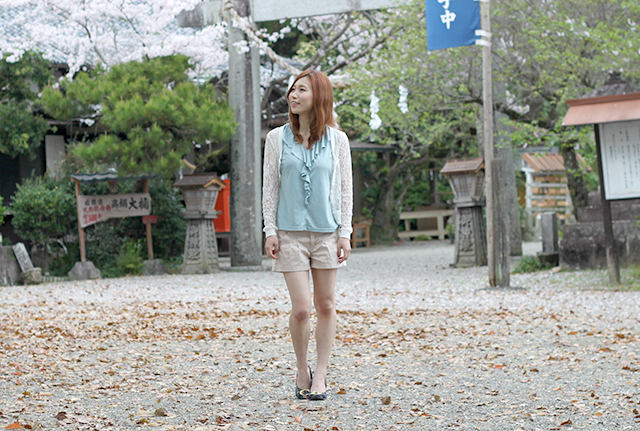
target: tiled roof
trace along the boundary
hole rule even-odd
[[[17,40],[26,38],[28,35],[23,28],[13,23],[15,18],[21,13],[31,6],[24,6],[10,7],[6,7],[0,6],[0,26],[3,30],[3,34],[1,37],[5,37],[10,40]],[[40,49],[45,58],[53,63],[66,63],[67,57],[63,52],[51,45],[42,45]]]
[[[565,172],[564,160],[561,154],[552,154],[530,153],[524,153],[522,156],[523,160],[537,173]],[[577,158],[580,165],[585,166],[586,162],[580,154],[577,154]]]

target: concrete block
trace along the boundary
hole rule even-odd
[[[79,280],[96,279],[100,279],[101,275],[100,270],[97,269],[92,262],[89,261],[85,262],[77,262],[72,269],[68,274],[70,280]]]
[[[168,273],[167,269],[163,264],[160,259],[154,259],[152,260],[146,260],[144,261],[142,274],[145,276],[154,275],[163,275]]]
[[[16,260],[12,246],[0,246],[0,285],[17,285],[20,281],[21,270],[17,260]]]
[[[40,284],[43,282],[43,278],[41,268],[37,267],[26,271],[21,274],[22,281],[25,285]]]

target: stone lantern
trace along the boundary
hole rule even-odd
[[[219,272],[218,252],[213,219],[217,218],[218,213],[214,208],[219,192],[225,185],[214,172],[201,174],[187,175],[175,182],[174,186],[180,189],[184,197],[186,209],[182,216],[188,221],[184,253],[183,274],[199,274]]]
[[[473,158],[475,159],[458,160],[447,162],[440,172],[448,179],[454,194],[453,202],[456,208],[455,241],[455,257],[454,266],[459,267],[481,266],[487,264],[486,228],[483,213],[484,198],[482,197],[484,184],[484,158]]]

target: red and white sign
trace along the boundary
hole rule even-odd
[[[148,216],[151,212],[151,201],[149,193],[138,193],[136,194],[102,195],[98,196],[85,196],[81,195],[77,196],[77,202],[78,218],[80,227],[84,228],[93,224],[105,221],[111,218],[119,218],[141,216]]]

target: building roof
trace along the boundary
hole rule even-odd
[[[563,158],[561,154],[524,153],[522,156],[523,160],[537,173],[542,173],[565,172],[565,167]],[[583,157],[579,154],[577,154],[578,163],[583,166],[589,169],[587,164]]]
[[[562,122],[562,126],[570,126],[639,120],[640,118],[640,92],[623,94],[603,96],[588,98],[574,99],[567,101],[569,109]]]
[[[445,175],[452,174],[475,173],[484,168],[484,158],[474,158],[472,159],[458,160],[448,161],[441,170],[440,173]]]
[[[350,147],[351,151],[363,151],[386,152],[390,152],[395,151],[398,147],[394,145],[385,144],[365,143],[367,142],[350,141]]]
[[[30,5],[20,5],[22,6],[8,7],[0,7],[0,26],[3,30],[3,36],[5,39],[18,40],[27,38],[29,36],[24,27],[14,24],[14,21],[17,16],[24,11],[34,7]],[[67,57],[65,53],[50,44],[46,44],[39,47],[41,51],[45,55],[47,59],[53,63],[58,63],[63,64],[67,62]]]
[[[71,174],[70,177],[74,180],[81,182],[89,182],[112,181],[138,180],[141,179],[153,179],[157,176],[152,174],[148,175],[120,176],[114,172],[109,172],[107,173],[85,173]]]
[[[202,173],[198,174],[186,175],[174,183],[174,187],[206,188],[214,184],[222,188],[225,188],[225,183],[221,181],[216,173]]]

